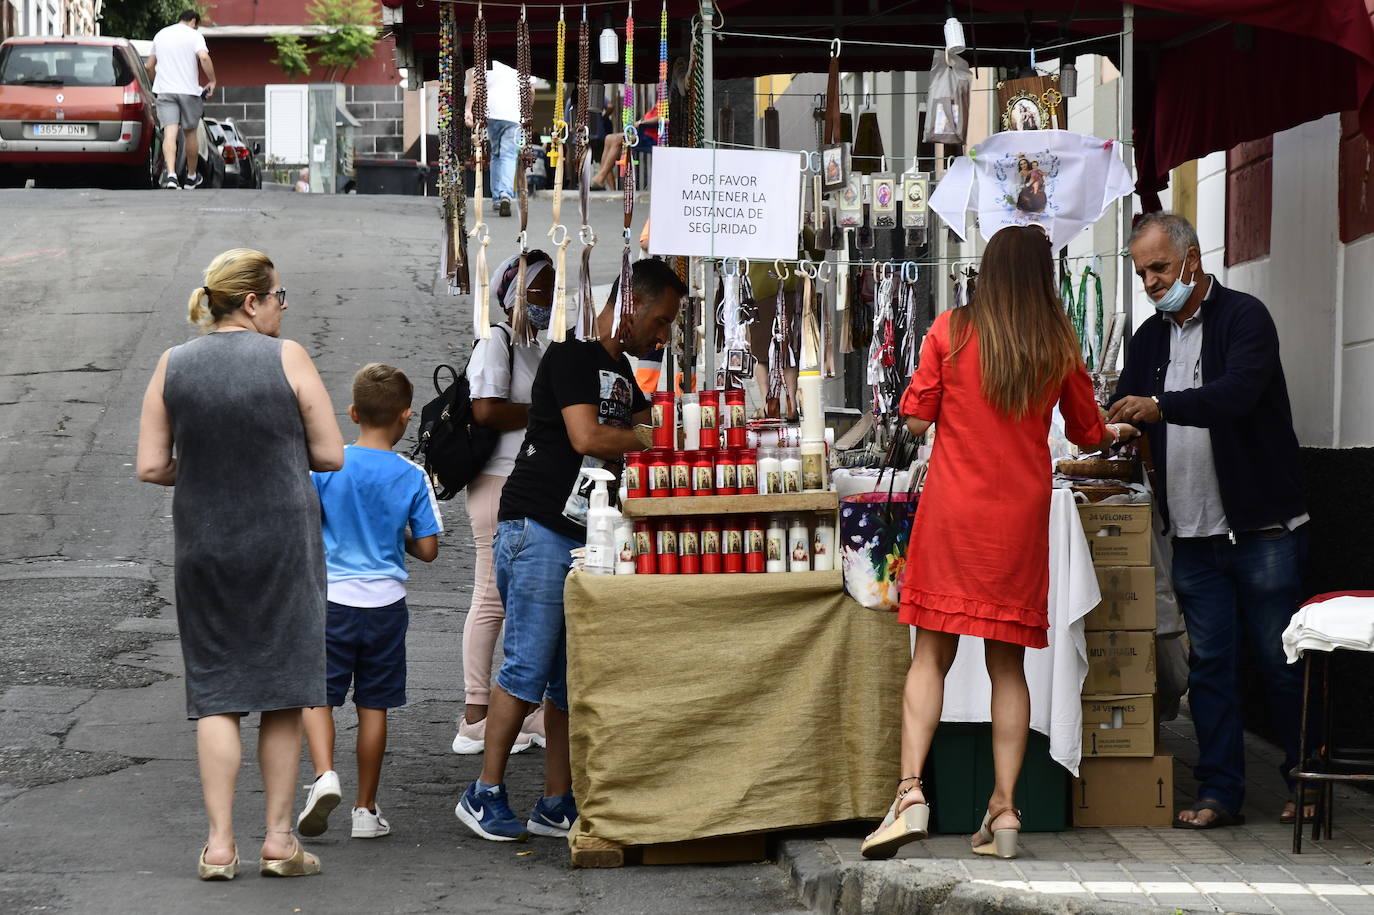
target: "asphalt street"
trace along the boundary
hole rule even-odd
[[[437,362],[463,363],[472,341],[467,300],[447,295],[437,277],[438,217],[434,200],[392,197],[327,197],[251,191],[127,192],[75,190],[0,190],[0,587],[0,912],[533,912],[653,913],[802,911],[779,868],[769,865],[571,870],[565,842],[545,839],[518,846],[473,839],[451,814],[460,790],[478,773],[480,757],[457,757],[448,749],[461,705],[461,631],[470,593],[474,554],[461,498],[445,504],[440,559],[428,567],[416,563],[410,585],[410,704],[394,714],[380,800],[395,832],[373,842],[349,839],[346,805],[335,812],[330,832],[306,844],[324,860],[322,877],[283,881],[261,880],[252,866],[262,835],[260,784],[252,761],[253,722],[246,723],[236,822],[245,875],[229,883],[200,883],[193,867],[205,834],[191,724],[186,719],[172,587],[171,491],[136,482],[133,466],[140,399],[160,352],[197,333],[185,320],[187,297],[211,258],[228,247],[255,246],[273,257],[290,298],[282,335],[301,341],[317,361],[349,441],[353,430],[345,415],[352,372],[373,359],[401,366],[416,384],[416,411],[430,395],[429,375]],[[597,279],[613,277],[620,251],[620,201],[609,195],[594,202]],[[517,812],[534,802],[542,780],[542,750],[514,758],[509,784]],[[515,219],[493,221],[492,264],[514,250]],[[548,227],[548,197],[536,201],[529,232],[537,245]],[[341,714],[340,755],[351,754],[353,719]],[[346,796],[355,782],[347,764],[339,764]]]

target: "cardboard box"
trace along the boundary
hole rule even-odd
[[[1101,602],[1084,618],[1086,631],[1127,630],[1154,630],[1156,626],[1156,582],[1154,566],[1099,566],[1095,570],[1102,597]]]
[[[1096,504],[1078,505],[1082,524],[1093,558],[1094,566],[1147,566],[1151,564],[1152,526],[1150,504]]]
[[[1082,689],[1083,695],[1130,695],[1155,693],[1156,687],[1155,633],[1151,631],[1110,631],[1086,633],[1088,669]]]
[[[1173,813],[1173,756],[1162,754],[1147,758],[1113,758],[1083,759],[1080,765],[1080,775],[1073,783],[1073,822],[1075,827],[1118,827],[1141,826],[1166,827],[1171,826]]]
[[[1082,700],[1083,736],[1082,755],[1084,759],[1099,757],[1150,757],[1154,755],[1156,740],[1155,696],[1147,694],[1114,696],[1084,696]]]

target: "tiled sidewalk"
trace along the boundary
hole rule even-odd
[[[1278,774],[1279,752],[1268,744],[1247,734],[1247,824],[1224,829],[1194,831],[1165,828],[1074,829],[1063,833],[1031,833],[1021,836],[1021,857],[1011,862],[972,856],[964,836],[939,836],[905,847],[894,861],[879,865],[861,859],[858,838],[823,838],[844,870],[864,865],[870,879],[878,866],[900,878],[897,868],[1010,891],[1025,903],[1027,894],[1043,896],[1046,910],[1064,911],[1056,905],[1071,898],[1090,905],[1095,900],[1201,912],[1273,913],[1341,913],[1374,915],[1374,795],[1337,785],[1335,826],[1332,840],[1312,841],[1308,828],[1301,855],[1292,854],[1292,827],[1276,822],[1287,793]],[[1192,804],[1195,785],[1190,772],[1197,749],[1191,721],[1182,718],[1161,726],[1162,749],[1176,755],[1176,806]]]

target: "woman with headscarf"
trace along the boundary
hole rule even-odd
[[[543,342],[537,338],[529,346],[514,345],[511,318],[518,296],[519,255],[508,258],[494,271],[494,291],[509,319],[493,326],[490,338],[478,341],[467,368],[474,418],[483,426],[503,432],[488,465],[467,487],[467,507],[476,548],[476,565],[471,603],[463,634],[463,664],[465,683],[465,706],[452,747],[455,753],[470,755],[483,753],[493,653],[505,616],[494,575],[492,548],[502,490],[524,438],[533,381],[543,352]],[[555,267],[549,255],[539,249],[527,253],[525,281],[525,314],[529,323],[540,332],[549,328]],[[543,744],[542,710],[536,710],[525,721],[512,752],[522,752],[534,743]]]

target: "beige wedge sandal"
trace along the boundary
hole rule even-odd
[[[1006,807],[994,812],[990,810],[986,813],[980,829],[971,839],[972,850],[975,854],[994,856],[1004,859],[1016,858],[1020,826],[1022,815],[1018,808]],[[1018,820],[1018,826],[1013,829],[991,829],[991,824],[1005,813],[1012,813]]]
[[[879,860],[892,858],[901,846],[913,841],[923,840],[929,836],[930,805],[924,802],[912,804],[899,810],[902,799],[912,790],[923,789],[922,779],[916,775],[900,779],[899,784],[911,782],[915,784],[900,791],[880,826],[866,837],[861,847],[861,853],[866,859]]]

